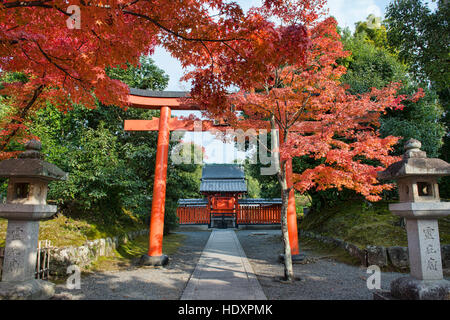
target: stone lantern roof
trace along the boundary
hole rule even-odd
[[[450,164],[441,159],[433,158],[427,158],[426,152],[420,150],[421,146],[421,142],[415,139],[411,139],[406,142],[405,147],[406,152],[405,153],[402,160],[391,165],[384,171],[378,173],[378,178],[384,180],[392,180],[400,178],[415,176],[432,176],[437,177],[450,175]]]
[[[67,180],[67,173],[63,171],[55,165],[44,161],[40,151],[42,147],[40,142],[36,140],[30,140],[26,145],[26,151],[19,155],[18,159],[9,159],[0,162],[0,177],[11,178],[11,177],[18,178],[38,178],[49,181],[54,180]]]

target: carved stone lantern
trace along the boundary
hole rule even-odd
[[[439,178],[450,174],[450,164],[440,159],[427,158],[426,153],[420,150],[422,144],[417,140],[411,139],[405,143],[405,153],[401,161],[393,164],[384,171],[378,174],[379,179],[390,180],[396,180],[398,185],[400,203],[389,204],[390,211],[396,215],[405,218],[407,231],[410,266],[410,277],[404,277],[397,279],[391,283],[391,296],[398,299],[412,299],[416,300],[433,299],[450,299],[450,282],[443,279],[440,242],[438,227],[438,219],[450,214],[450,202],[440,202],[438,183]]]
[[[6,203],[0,205],[0,217],[8,220],[4,261],[3,265],[2,278],[0,285],[0,299],[43,299],[50,298],[54,293],[53,283],[35,279],[39,226],[39,221],[50,218],[57,212],[57,207],[53,205],[47,205],[46,201],[49,182],[53,180],[65,180],[68,175],[56,166],[44,161],[40,153],[41,143],[35,140],[31,140],[26,145],[26,151],[19,155],[19,159],[10,159],[0,162],[0,177],[9,178]]]

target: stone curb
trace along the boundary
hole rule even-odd
[[[313,232],[300,230],[299,233],[302,236],[313,239],[326,244],[332,244],[342,248],[347,251],[350,255],[359,259],[362,266],[376,265],[380,267],[384,267],[390,265],[398,268],[405,269],[409,267],[409,256],[408,247],[392,246],[394,247],[372,246],[368,246],[363,249],[351,243],[349,243],[343,240],[317,234]],[[442,263],[444,268],[450,268],[450,245],[441,245],[441,249]]]
[[[148,229],[131,232],[117,236],[87,241],[84,245],[77,247],[72,246],[62,247],[54,247],[50,248],[50,274],[58,276],[66,275],[67,269],[70,265],[76,265],[81,268],[89,265],[101,256],[111,256],[116,248],[121,244],[125,244],[128,240],[132,240],[137,237],[148,234]]]

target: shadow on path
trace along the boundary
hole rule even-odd
[[[179,232],[186,235],[186,239],[175,254],[171,256],[169,265],[165,268],[135,267],[125,270],[99,272],[81,278],[81,288],[71,290],[67,289],[65,284],[60,284],[56,286],[56,294],[54,299],[94,300],[178,300],[182,293],[196,265],[204,247],[209,237],[210,232]]]

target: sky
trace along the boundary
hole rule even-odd
[[[385,9],[391,0],[328,0],[329,15],[334,16],[337,20],[340,27],[348,27],[354,31],[354,24],[358,21],[362,21],[371,14],[384,17]],[[205,154],[204,163],[232,163],[236,159],[244,159],[245,152],[238,152],[232,144],[225,144],[218,140],[208,133],[187,133],[183,139],[184,142],[193,141],[198,144],[202,144],[205,149]],[[168,91],[189,91],[191,86],[187,83],[179,80],[182,76],[184,71],[180,63],[162,48],[157,48],[152,57],[156,64],[169,75]],[[237,0],[236,2],[240,4],[244,10],[248,10],[250,7],[261,4],[261,0]],[[186,116],[186,112],[174,111],[173,116]]]
[[[341,27],[348,27],[354,30],[354,24],[358,21],[364,20],[371,12],[377,16],[383,16],[386,8],[390,1],[386,0],[329,0],[328,3],[329,14],[335,17]],[[165,90],[172,91],[189,91],[190,87],[188,83],[178,81],[184,73],[180,63],[175,59],[171,57],[169,53],[162,48],[157,48],[152,58],[155,60],[156,64],[166,72],[170,78],[168,88]],[[244,10],[248,10],[251,6],[260,5],[261,0],[237,0]]]

